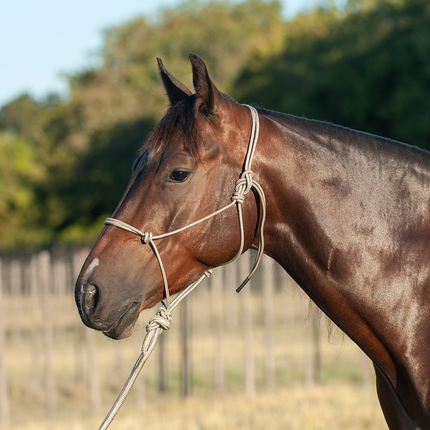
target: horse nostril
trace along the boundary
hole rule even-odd
[[[94,314],[98,299],[98,292],[97,288],[93,285],[90,284],[86,286],[82,299],[82,307],[84,312],[86,316],[90,316]]]

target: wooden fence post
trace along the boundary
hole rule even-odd
[[[223,317],[222,313],[223,291],[222,285],[223,279],[223,267],[219,267],[213,272],[211,279],[213,311],[214,328],[215,332],[214,355],[214,382],[215,390],[218,394],[224,391],[224,369],[223,350],[222,346],[223,342]]]
[[[65,300],[67,280],[66,262],[64,258],[57,258],[53,263],[53,272],[54,290],[52,293],[55,300],[55,317],[58,322],[55,326],[55,334],[58,340],[64,338],[66,331],[66,327],[61,317],[64,315],[65,307]]]
[[[92,410],[96,412],[101,409],[101,395],[100,384],[96,362],[95,335],[94,330],[84,327],[79,320],[80,327],[83,327],[86,350],[87,354],[88,372],[88,378],[90,402]],[[78,276],[81,267],[84,262],[86,257],[88,254],[88,249],[82,249],[74,253],[73,260],[73,267],[75,276]],[[83,331],[78,329],[78,333]],[[80,360],[79,355],[76,360]]]
[[[42,381],[41,356],[42,334],[41,330],[42,316],[41,302],[40,297],[41,297],[39,273],[39,256],[35,253],[31,258],[28,268],[30,288],[32,312],[32,380],[32,390],[35,396],[39,398],[42,393]]]
[[[226,296],[228,296],[228,300],[226,302],[226,321],[230,330],[233,331],[237,330],[239,323],[239,314],[238,310],[239,306],[239,299],[238,295],[235,291],[239,285],[237,273],[238,269],[238,265],[237,261],[226,266],[224,271],[225,275],[225,286]]]
[[[191,393],[191,367],[190,344],[190,309],[189,296],[186,296],[182,302],[181,307],[181,357],[182,361],[181,366],[181,393],[183,397],[188,397]]]
[[[53,417],[56,411],[56,399],[55,380],[52,359],[53,330],[51,317],[50,288],[51,275],[50,256],[49,251],[42,251],[39,255],[39,276],[42,294],[43,325],[44,341],[45,369],[45,384],[47,408],[48,416]]]
[[[308,388],[312,388],[315,384],[319,384],[321,381],[321,352],[320,329],[320,311],[313,303],[310,312],[310,326],[307,332],[307,336],[305,352],[305,386]]]
[[[158,356],[159,360],[159,382],[158,387],[160,392],[162,393],[166,391],[166,373],[165,350],[165,335],[163,332],[160,336],[158,341],[159,345],[158,344],[159,354]]]
[[[243,289],[241,292],[243,305],[243,319],[245,343],[245,391],[247,395],[252,395],[256,392],[255,371],[254,343],[253,338],[252,309],[251,280]],[[240,278],[242,282],[249,274],[250,268],[250,253],[245,253],[239,261],[240,267]]]
[[[118,341],[113,349],[113,353],[114,355],[113,360],[113,364],[112,375],[114,375],[114,378],[112,378],[112,382],[117,382],[118,387],[122,387],[124,383],[124,343]],[[116,381],[113,381],[115,377]]]
[[[12,334],[13,340],[15,344],[20,344],[22,339],[21,338],[21,330],[22,326],[21,321],[21,292],[22,283],[20,261],[14,258],[10,263],[9,269],[10,271],[10,288],[12,303],[13,329]]]
[[[84,328],[87,353],[88,365],[88,377],[90,400],[91,407],[92,411],[97,412],[101,409],[101,396],[100,385],[97,368],[96,362],[95,339],[95,331],[86,327]]]
[[[274,303],[273,297],[274,293],[274,262],[269,256],[264,256],[262,261],[263,265],[263,290],[264,312],[265,334],[265,383],[267,391],[273,391],[275,388],[275,362],[273,348],[273,335]]]
[[[365,389],[369,389],[373,386],[372,379],[372,374],[373,370],[372,362],[370,359],[364,352],[360,351],[361,352],[362,374],[362,380],[363,388]]]
[[[2,261],[0,258],[0,420],[5,423],[9,422],[10,417],[8,392],[7,375],[5,363],[5,336],[4,315],[3,292],[3,278],[2,265]]]
[[[143,406],[146,402],[145,395],[145,373],[146,372],[142,371],[139,376],[135,383],[135,389],[136,397],[135,395],[136,402],[136,406],[139,408]],[[139,350],[143,341],[143,337],[142,330],[136,329],[134,336],[134,342],[138,350]],[[161,340],[162,336],[160,336],[159,341]]]

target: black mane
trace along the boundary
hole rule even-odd
[[[418,168],[418,164],[430,172],[430,152],[424,149],[388,138],[360,131],[323,121],[315,120],[258,108],[259,112],[271,118],[290,132],[307,140],[318,142],[322,145],[340,148],[345,148],[350,145],[377,156],[385,156],[389,160],[396,160],[399,164],[412,163]]]

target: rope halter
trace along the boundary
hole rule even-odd
[[[168,284],[164,266],[156,245],[154,241],[174,235],[196,225],[213,217],[235,205],[236,205],[238,213],[241,240],[239,249],[235,257],[226,263],[227,264],[235,260],[242,254],[244,246],[244,232],[242,210],[242,206],[246,196],[253,188],[260,197],[262,208],[262,215],[260,223],[259,236],[259,245],[257,255],[252,270],[236,291],[238,292],[244,287],[254,274],[261,260],[264,250],[264,239],[263,232],[266,213],[266,204],[264,192],[261,187],[253,178],[253,173],[251,169],[252,160],[254,155],[258,139],[259,131],[259,118],[256,109],[248,105],[242,105],[247,107],[251,111],[252,119],[252,128],[243,170],[235,185],[234,192],[231,199],[231,203],[207,216],[176,230],[155,236],[152,232],[143,232],[137,228],[120,220],[113,218],[108,218],[104,221],[106,225],[112,225],[134,234],[140,236],[142,244],[149,244],[151,247],[157,259],[162,274],[166,300],[165,307],[170,311],[170,297]]]
[[[254,265],[250,273],[236,291],[239,292],[253,276],[259,265],[264,251],[264,237],[263,232],[266,213],[266,203],[264,191],[258,183],[254,180],[251,166],[259,135],[259,118],[256,109],[248,105],[244,105],[251,111],[252,119],[252,127],[243,170],[235,185],[234,192],[231,198],[231,203],[216,211],[198,220],[179,229],[155,236],[152,232],[144,232],[133,226],[115,218],[107,218],[104,223],[120,228],[128,232],[138,235],[141,239],[142,244],[149,244],[158,262],[163,280],[166,299],[162,303],[155,316],[151,318],[146,328],[147,333],[143,341],[140,355],[128,379],[113,406],[98,430],[106,430],[119,410],[142,368],[153,349],[161,332],[170,329],[171,313],[178,304],[207,277],[211,276],[213,269],[209,269],[198,279],[187,287],[171,301],[166,273],[160,254],[154,241],[174,235],[207,220],[236,205],[238,214],[240,233],[240,247],[234,258],[224,264],[235,261],[242,254],[244,247],[244,230],[242,208],[246,196],[253,188],[259,196],[261,202],[262,212],[259,231],[259,245]]]

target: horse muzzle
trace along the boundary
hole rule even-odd
[[[125,338],[131,335],[133,331],[139,315],[141,305],[139,301],[128,300],[124,302],[119,302],[106,316],[101,303],[101,295],[97,286],[89,283],[83,283],[78,287],[75,297],[80,316],[84,324],[88,327],[102,332],[107,336],[114,339],[120,339]]]

